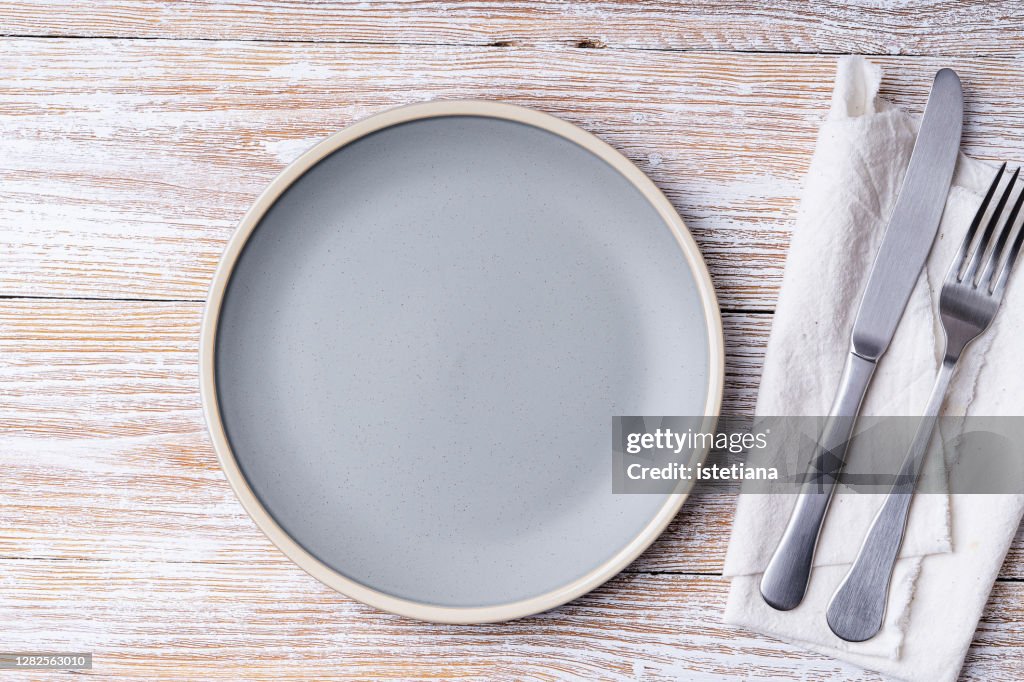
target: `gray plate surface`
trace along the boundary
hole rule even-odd
[[[607,560],[636,537],[666,502],[663,496],[611,494],[611,416],[619,414],[702,414],[706,404],[711,363],[703,304],[694,276],[670,229],[640,192],[610,165],[568,139],[526,124],[480,116],[452,116],[408,122],[373,133],[328,156],[291,186],[263,218],[243,250],[226,289],[216,340],[216,386],[221,415],[235,458],[255,495],[280,526],[311,554],[341,574],[378,591],[418,602],[446,606],[486,606],[522,600],[560,589]]]

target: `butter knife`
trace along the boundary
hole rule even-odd
[[[787,527],[763,575],[759,586],[763,599],[776,610],[791,610],[801,603],[806,592],[817,542],[845,458],[848,442],[864,396],[878,361],[887,349],[930,250],[940,222],[960,146],[963,112],[961,81],[953,69],[937,71],[906,174],[868,278],[853,328],[850,346],[840,384]]]

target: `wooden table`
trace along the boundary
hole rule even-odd
[[[828,100],[836,53],[869,53],[887,69],[884,95],[919,112],[934,69],[953,65],[964,78],[967,100],[966,151],[983,159],[1024,158],[1024,2],[819,3],[718,0],[683,4],[664,0],[557,3],[551,0],[338,2],[301,1],[16,0],[0,2],[0,424],[0,650],[94,651],[97,678],[283,679],[342,678],[878,679],[873,674],[720,623],[727,585],[720,574],[735,498],[706,492],[689,501],[668,533],[626,572],[592,594],[547,614],[506,624],[468,627],[428,625],[376,612],[327,589],[283,558],[246,517],[217,466],[200,413],[196,361],[199,318],[213,269],[235,223],[268,181],[311,143],[361,117],[392,106],[431,98],[487,98],[535,107],[575,122],[622,150],[664,189],[698,240],[716,282],[728,339],[726,411],[751,410],[801,183]],[[1024,535],[1005,563],[963,674],[967,679],[1018,680],[1024,669]]]

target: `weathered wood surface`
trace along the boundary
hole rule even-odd
[[[1019,56],[1024,53],[1024,5],[1018,1],[951,2],[947,0],[878,1],[728,0],[611,0],[564,2],[545,0],[487,0],[468,2],[445,0],[397,0],[366,2],[322,2],[314,0],[206,0],[167,3],[156,0],[18,0],[6,3],[0,18],[0,33],[11,35],[312,41],[478,45],[549,45],[648,49],[831,53]]]
[[[495,680],[613,679],[617,680],[692,679],[748,679],[753,671],[738,662],[756,659],[759,672],[777,679],[828,680],[840,675],[849,680],[875,680],[879,677],[845,664],[747,634],[718,623],[728,585],[720,577],[625,574],[567,606],[542,615],[505,624],[477,626],[435,626],[383,614],[346,599],[306,576],[294,564],[193,563],[113,561],[0,560],[0,575],[7,577],[0,606],[4,648],[38,648],[42,642],[65,651],[94,651],[94,666],[105,678],[152,679],[350,679],[417,678]],[[994,643],[977,648],[979,678],[1006,679],[997,656],[1019,655],[1018,649]],[[997,640],[1010,626],[1002,619],[1022,615],[1019,609],[986,621],[981,633]],[[1004,582],[998,589],[1010,602],[1024,598],[1024,585]]]
[[[196,369],[199,318],[210,276],[226,239],[248,205],[275,174],[313,142],[357,119],[395,105],[431,98],[488,98],[532,106],[575,122],[619,148],[661,185],[695,234],[712,271],[723,308],[728,351],[726,412],[751,410],[799,190],[830,90],[835,52],[924,55],[878,59],[889,68],[883,94],[914,111],[923,106],[931,71],[950,64],[960,71],[967,89],[966,151],[984,158],[1024,158],[1024,104],[1020,99],[1023,3],[885,2],[575,2],[200,2],[24,0],[1,3],[0,76],[0,463],[8,482],[0,490],[0,649],[94,650],[99,679],[307,679],[312,678],[579,679],[877,679],[873,674],[719,623],[727,585],[720,576],[735,498],[717,490],[693,496],[663,538],[609,585],[551,613],[509,624],[477,627],[431,626],[378,613],[320,586],[277,552],[242,511],[217,467],[200,413]],[[964,679],[1015,680],[1024,666],[1024,533],[1011,550],[968,658]]]
[[[834,65],[832,57],[548,49],[518,49],[185,41],[137,41],[8,39],[0,42],[0,238],[7,251],[0,274],[0,289],[7,295],[202,300],[223,244],[249,204],[284,165],[317,140],[357,119],[391,106],[431,98],[489,98],[536,107],[576,122],[622,150],[662,186],[698,239],[725,308],[768,310],[774,305],[800,185],[827,102]],[[933,70],[947,62],[958,66],[969,90],[967,149],[979,156],[1001,159],[1019,150],[1024,114],[1015,93],[1024,76],[1024,64],[995,60],[901,59],[886,87],[908,108],[922,107]]]
[[[722,625],[717,616],[723,608],[728,585],[721,577],[625,574],[567,606],[542,615],[505,624],[477,626],[446,626],[425,624],[380,613],[333,593],[287,562],[277,564],[0,560],[0,574],[6,578],[0,610],[5,648],[36,648],[43,642],[57,649],[95,652],[94,665],[104,679],[215,679],[236,680],[420,678],[498,680],[611,679],[617,680],[748,679],[756,675],[771,679],[877,681],[877,674]],[[964,679],[1007,681],[1017,679],[1005,671],[1024,656],[1015,623],[1024,618],[1024,584],[998,583],[993,598],[1001,607],[987,609]]]
[[[7,300],[0,303],[0,466],[10,482],[0,492],[0,557],[137,561],[280,563],[286,560],[274,550],[237,503],[219,469],[207,437],[199,403],[196,349],[202,305],[197,303],[156,302]],[[659,542],[628,569],[635,572],[721,573],[735,499],[727,491],[707,490],[695,495]],[[770,314],[725,314],[728,357],[725,412],[750,413],[771,318]],[[1018,542],[1004,568],[1004,578],[1024,579],[1021,565],[1024,543]]]

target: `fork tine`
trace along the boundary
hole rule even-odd
[[[985,214],[1006,167],[1005,161],[999,169],[971,223],[955,259],[947,276],[947,281],[960,281],[959,273],[963,270],[970,252],[970,247],[981,221]]]
[[[1024,225],[1022,225],[1018,231],[1009,250],[1007,258],[993,288],[993,295],[1001,299],[1004,294],[1009,276],[1011,271],[1024,243]]]
[[[999,233],[998,239],[992,249],[979,280],[979,285],[991,290],[991,283],[998,269],[1003,253],[1004,248],[1015,225],[1024,199],[1024,192],[1018,192],[1017,198]],[[1019,173],[1020,167],[1014,175],[1010,185],[1012,188]]]
[[[973,282],[988,248],[989,243],[1001,216],[1020,171],[1019,167],[1011,177],[1000,197],[990,219],[983,232],[966,270],[961,278],[961,281]]]

